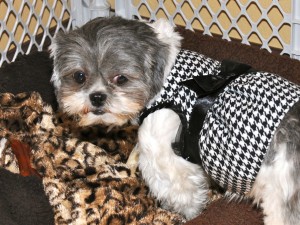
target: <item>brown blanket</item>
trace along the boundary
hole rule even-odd
[[[136,127],[125,127],[124,130],[110,131],[110,134],[114,133],[116,137],[107,141],[113,141],[113,145],[117,145],[121,154],[109,154],[114,148],[110,145],[106,150],[88,141],[83,141],[80,135],[83,131],[75,132],[76,128],[72,126],[74,121],[69,121],[63,117],[58,120],[58,116],[53,112],[52,108],[44,103],[37,92],[14,95],[6,93],[0,95],[0,139],[3,144],[0,166],[18,174],[18,162],[13,153],[12,146],[9,141],[19,140],[31,147],[32,166],[41,176],[45,191],[54,212],[55,225],[66,224],[150,224],[182,224],[183,218],[179,215],[169,212],[158,207],[154,199],[150,195],[148,189],[136,172],[135,168],[130,168],[121,159],[127,158],[129,151],[125,149],[132,149],[135,143]],[[97,126],[95,129],[89,128],[83,132],[90,134],[97,133]],[[99,143],[103,143],[109,138],[99,136]],[[122,132],[127,134],[122,136]]]

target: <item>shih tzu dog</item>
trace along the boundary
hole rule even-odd
[[[50,48],[54,63],[54,70],[52,78],[60,108],[67,113],[76,117],[81,126],[100,124],[111,126],[121,126],[128,123],[140,124],[138,142],[134,152],[139,154],[138,166],[152,193],[161,203],[163,207],[181,213],[188,219],[195,217],[204,209],[208,201],[210,184],[215,183],[233,197],[249,197],[262,206],[265,216],[265,225],[291,225],[300,224],[300,87],[274,74],[256,71],[247,65],[225,60],[221,62],[197,53],[180,48],[181,37],[166,20],[158,20],[153,24],[116,17],[110,18],[98,18],[75,30],[57,34]]]

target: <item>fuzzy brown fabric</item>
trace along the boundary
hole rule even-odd
[[[276,54],[271,54],[264,50],[261,50],[257,47],[252,47],[240,44],[236,42],[230,42],[208,36],[204,36],[199,32],[192,32],[178,27],[178,31],[182,34],[184,38],[182,47],[188,49],[196,51],[208,56],[219,60],[230,59],[249,64],[255,69],[265,71],[276,73],[300,85],[300,62],[285,56],[280,56]],[[17,62],[10,65],[6,65],[0,68],[0,92],[6,92],[19,93],[19,92],[36,90],[40,93],[44,101],[54,106],[56,105],[52,87],[49,81],[51,74],[51,60],[48,60],[48,53],[36,53],[28,56],[21,56]],[[263,224],[262,215],[261,211],[253,206],[250,202],[229,202],[224,199],[219,199],[209,205],[207,209],[200,215],[186,224],[191,225],[251,225],[259,225]],[[101,146],[111,152],[111,157],[115,160],[124,160],[129,152],[129,146],[122,157],[118,151],[119,145],[108,139],[98,144],[104,144]],[[36,195],[43,195],[40,189]],[[2,181],[7,177],[1,176]],[[39,224],[34,222],[25,224]],[[127,136],[125,131],[122,135]],[[105,133],[98,133],[103,136]],[[38,184],[41,181],[35,180]],[[28,191],[24,188],[25,193]],[[58,214],[56,213],[56,219]]]
[[[186,225],[263,225],[263,216],[260,210],[251,205],[249,202],[230,202],[226,199],[220,199],[211,203],[208,207],[201,215],[196,218],[192,220],[187,222]]]
[[[0,143],[6,140],[16,139],[27,144],[32,148],[32,167],[41,175],[45,191],[54,212],[55,225],[68,224],[78,225],[87,224],[143,224],[147,225],[158,224],[182,224],[184,220],[180,215],[163,210],[157,206],[155,200],[149,194],[148,189],[136,172],[136,167],[131,168],[125,164],[119,154],[110,154],[102,148],[87,141],[82,140],[74,135],[72,123],[61,123],[48,105],[45,105],[37,92],[14,95],[6,93],[0,95]],[[125,130],[109,131],[115,134],[114,138],[110,138],[127,159],[130,151],[122,151],[122,147],[131,150],[136,142],[136,127],[124,127]],[[12,151],[8,141],[6,141],[0,157],[0,166],[18,174],[18,164]],[[106,143],[102,140],[108,137],[98,137],[101,144]],[[90,128],[89,133],[94,132]],[[110,149],[116,149],[113,145]],[[126,132],[127,136],[121,135]]]

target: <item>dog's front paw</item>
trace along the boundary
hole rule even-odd
[[[169,109],[161,109],[149,115],[143,122],[139,130],[139,148],[140,152],[139,161],[139,167],[143,177],[149,187],[151,192],[162,204],[164,208],[183,214],[188,220],[196,216],[203,210],[206,205],[208,197],[208,189],[207,180],[203,171],[200,166],[189,162],[174,153],[172,147],[172,143],[175,139],[179,127],[181,123],[179,116],[173,111]]]
[[[168,154],[170,155],[163,154],[157,158],[151,158],[149,155],[141,153],[139,160],[139,167],[143,177],[149,187],[151,192],[161,203],[163,208],[182,214],[188,219],[191,219],[197,216],[207,205],[209,192],[207,179],[203,171],[200,166],[193,164],[174,154]],[[161,151],[167,151],[170,149],[160,148]]]
[[[168,209],[173,210],[184,215],[188,220],[192,219],[201,213],[206,206],[208,202],[208,193],[209,195],[207,179],[202,169],[198,165],[190,163],[186,161],[177,161],[175,165],[170,164],[170,169],[174,173],[172,179],[170,179],[168,185],[165,186],[167,193],[165,193],[165,196],[161,196],[161,200],[164,207]]]

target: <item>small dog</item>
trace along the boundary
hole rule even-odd
[[[205,208],[209,198],[209,189],[213,181],[227,191],[228,195],[235,197],[250,197],[262,206],[265,216],[265,225],[291,225],[300,224],[300,177],[298,172],[300,168],[300,87],[275,75],[264,72],[258,72],[245,65],[228,61],[220,62],[190,51],[180,49],[181,37],[166,20],[159,20],[151,24],[117,17],[111,18],[98,18],[75,30],[57,34],[50,48],[54,63],[54,70],[52,78],[59,104],[62,110],[71,115],[77,116],[80,126],[100,124],[111,126],[121,126],[127,123],[140,124],[137,145],[133,154],[139,153],[139,168],[152,193],[162,204],[164,208],[181,213],[188,219],[195,217]]]

